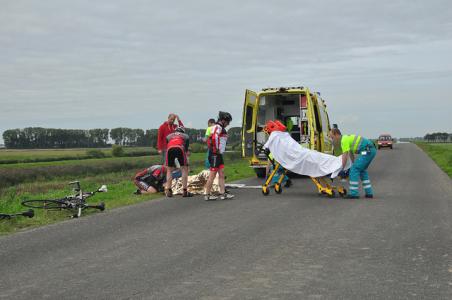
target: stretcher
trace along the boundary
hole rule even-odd
[[[276,194],[281,194],[283,190],[282,185],[283,181],[287,175],[288,170],[284,168],[282,164],[275,159],[274,156],[270,156],[270,151],[263,145],[259,145],[259,151],[265,153],[269,161],[273,165],[273,169],[267,177],[262,187],[262,192],[265,196],[269,195],[272,182],[274,183],[274,190]],[[318,195],[325,195],[332,198],[336,197],[336,193],[337,194],[342,197],[347,196],[347,190],[341,185],[333,185],[333,179],[331,179],[326,176],[321,176],[317,177],[309,176],[312,181],[315,185],[318,191]],[[268,134],[270,134],[275,131],[285,131],[285,126],[278,121],[269,121],[263,130]],[[279,176],[275,183],[274,179],[275,176]],[[304,176],[305,174],[297,173]]]
[[[262,193],[265,195],[269,195],[270,191],[270,187],[273,183],[274,191],[278,194],[282,193],[282,187],[283,183],[287,176],[287,170],[282,167],[280,163],[276,162],[270,155],[270,152],[266,151],[267,150],[262,150],[266,155],[269,162],[273,167],[270,172],[262,186]],[[290,179],[286,181],[285,186],[288,187],[291,185]]]

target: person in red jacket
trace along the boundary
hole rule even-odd
[[[164,163],[166,158],[167,144],[167,139],[166,139],[169,134],[174,133],[176,128],[179,127],[184,127],[184,126],[178,115],[174,114],[175,113],[170,113],[168,117],[168,120],[163,123],[159,128],[158,130],[157,145],[158,153],[163,155],[162,156],[162,162]],[[175,124],[176,119],[178,125]]]

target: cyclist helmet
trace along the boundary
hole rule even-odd
[[[219,113],[218,120],[226,120],[224,121],[230,122],[232,121],[232,117],[230,113],[221,111]]]
[[[176,131],[174,132],[185,133],[185,129],[182,127],[178,127],[174,130]]]

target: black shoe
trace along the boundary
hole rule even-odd
[[[184,190],[183,193],[182,197],[192,197],[195,195],[193,193],[189,192],[186,190]]]
[[[137,189],[133,194],[137,195],[141,195],[141,190]]]
[[[344,198],[351,199],[358,199],[361,197],[352,195],[348,195]]]
[[[288,187],[292,186],[292,181],[289,179],[288,179],[285,184],[285,185],[283,186]]]
[[[365,198],[373,198],[373,194],[367,194],[366,193]]]

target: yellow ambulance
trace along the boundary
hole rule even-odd
[[[312,92],[306,87],[281,87],[277,88],[266,88],[258,92],[246,90],[243,110],[242,133],[242,156],[250,159],[250,164],[255,170],[258,177],[265,177],[265,169],[268,163],[265,153],[259,151],[261,147],[269,137],[262,130],[268,120],[278,120],[285,124],[292,137],[304,147],[322,152],[332,154],[332,145],[328,137],[328,133],[330,129],[329,119],[324,100],[320,97],[320,93]]]

